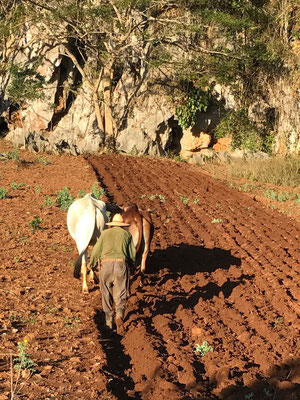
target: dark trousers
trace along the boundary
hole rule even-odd
[[[108,315],[112,316],[113,312],[113,302],[115,305],[116,316],[123,319],[125,310],[126,302],[129,291],[129,270],[127,266],[125,261],[106,260],[102,260],[101,265],[99,276],[100,278],[100,286],[102,295],[102,299],[103,311]]]

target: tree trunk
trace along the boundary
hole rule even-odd
[[[104,112],[104,121],[105,143],[108,148],[113,149],[115,148],[114,125],[113,121],[112,108],[111,87],[111,83],[113,71],[113,61],[110,61],[106,66],[105,64],[104,68],[102,83],[103,98]]]

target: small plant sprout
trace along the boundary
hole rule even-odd
[[[161,195],[158,195],[158,199],[159,198],[161,202],[165,202],[166,200],[166,199],[163,195],[159,194]]]
[[[91,189],[93,195],[94,195],[96,199],[100,199],[104,194],[105,192],[103,188],[99,187],[99,186],[98,182],[95,182],[92,187],[92,191]]]
[[[193,202],[194,204],[198,204],[199,200],[199,198],[195,198]]]
[[[41,192],[41,185],[37,185],[35,188],[36,191],[39,195]]]
[[[150,194],[152,195],[148,196],[149,200],[153,200],[157,197],[156,196],[155,194]]]
[[[43,228],[42,229],[41,225],[43,221],[44,220],[39,217],[40,216],[35,215],[33,219],[33,220],[28,223],[31,228],[32,232],[34,232],[34,231],[39,229],[42,230]]]
[[[300,205],[300,194],[296,194],[294,201],[296,202],[296,204]]]
[[[189,198],[186,197],[182,195],[180,195],[180,199],[183,203],[183,204],[187,205],[189,201]]]
[[[59,207],[63,210],[68,210],[68,209],[73,202],[74,201],[74,197],[70,195],[69,190],[69,189],[66,185],[61,191],[57,193],[57,197],[56,201]]]
[[[83,198],[86,194],[86,192],[85,191],[81,189],[79,192],[77,197],[79,198]]]
[[[12,180],[11,187],[13,190],[17,190],[19,188],[25,186],[25,184],[23,183],[19,183],[19,184],[14,181],[13,182]]]
[[[254,394],[252,391],[251,393],[245,394],[245,400],[254,400]]]
[[[52,162],[48,160],[48,159],[44,157],[40,157],[39,159],[38,157],[38,162],[42,165],[47,165],[52,164]]]
[[[221,223],[224,221],[222,219],[218,218],[214,218],[212,221],[212,223]]]
[[[9,315],[9,320],[12,321],[16,321],[20,318],[16,315],[18,314],[12,313]]]
[[[19,356],[14,359],[14,365],[17,370],[28,370],[32,374],[36,371],[35,366],[36,368],[36,364],[30,358],[29,359],[30,355],[27,351],[28,349],[28,344],[27,346],[28,340],[26,339],[22,342],[18,342],[18,355]]]
[[[142,199],[146,197],[146,194],[142,194],[140,198]]]
[[[16,161],[19,160],[18,149],[13,150],[15,151],[9,152],[6,154],[7,158],[7,159]]]
[[[80,316],[74,316],[70,318],[67,315],[65,318],[65,326],[68,328],[72,329],[77,327],[78,323],[80,323]]]
[[[3,199],[8,198],[8,193],[7,189],[0,187],[0,199]]]
[[[265,387],[263,391],[264,396],[265,396],[270,399],[273,398],[274,394],[274,392],[273,388],[267,388]]]
[[[204,341],[201,345],[197,343],[194,348],[193,351],[195,354],[199,354],[201,357],[205,355],[205,354],[209,352],[213,352],[214,350],[212,346],[211,347],[207,341]]]
[[[51,196],[47,195],[44,197],[44,204],[45,206],[49,206],[54,204],[54,202]]]

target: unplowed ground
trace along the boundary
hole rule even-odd
[[[173,400],[177,399],[278,400],[300,400],[299,335],[300,331],[299,248],[300,225],[296,220],[266,207],[259,202],[201,172],[201,168],[175,162],[117,155],[82,157],[39,155],[19,150],[18,159],[0,161],[0,187],[8,189],[9,198],[0,199],[0,256],[0,400],[15,398],[42,400],[47,399],[112,399]],[[121,206],[134,202],[151,212],[155,228],[144,286],[140,288],[138,272],[131,277],[131,294],[128,300],[124,336],[110,335],[104,330],[100,291],[96,284],[89,282],[90,294],[81,294],[81,282],[73,278],[73,263],[77,256],[75,245],[66,229],[66,213],[55,204],[58,192],[68,185],[71,195],[77,196],[81,189],[88,193],[96,180],[105,191],[104,200]],[[20,373],[12,366],[18,354],[17,342],[27,343],[27,358],[35,362],[35,371],[32,375],[25,369]],[[38,218],[42,221],[39,229],[32,230],[30,223]],[[11,151],[8,145],[1,142],[1,153]],[[205,341],[211,351],[205,353]]]

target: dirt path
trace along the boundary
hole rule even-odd
[[[141,399],[145,400],[192,399],[263,399],[299,399],[300,388],[299,335],[300,330],[299,251],[299,224],[290,218],[267,208],[237,190],[228,187],[189,165],[175,162],[114,155],[79,157],[38,156],[20,151],[19,160],[0,163],[0,186],[9,189],[9,198],[0,200],[1,211],[0,234],[4,245],[1,250],[0,277],[0,354],[0,400],[11,398],[9,352],[17,353],[17,342],[28,338],[28,352],[37,365],[34,376],[21,376],[16,385],[23,399]],[[105,200],[124,205],[135,201],[141,207],[151,210],[155,228],[145,285],[140,289],[138,277],[133,277],[125,324],[125,337],[109,336],[104,331],[99,288],[90,284],[90,295],[81,295],[81,283],[72,277],[72,264],[76,257],[75,247],[66,229],[66,212],[54,205],[45,205],[46,196],[51,196],[54,202],[58,191],[68,186],[75,197],[81,189],[88,193],[96,179],[105,190]],[[31,231],[29,223],[36,216],[41,217],[43,230]],[[205,340],[212,350],[202,356],[195,348],[205,351]],[[10,188],[12,181],[25,184],[15,189]]]

